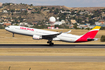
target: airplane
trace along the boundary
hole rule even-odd
[[[18,34],[26,35],[31,36],[34,38],[32,39],[38,40],[43,39],[47,39],[48,40],[47,43],[51,46],[55,44],[51,41],[54,41],[52,40],[57,41],[72,42],[72,43],[81,42],[94,41],[99,39],[95,38],[95,37],[97,33],[101,27],[102,26],[96,26],[91,30],[85,34],[83,35],[79,35],[67,34],[71,32],[71,30],[67,32],[64,33],[60,32],[49,31],[40,29],[26,27],[18,26],[14,26],[10,25],[12,26],[5,27],[6,30],[12,33],[13,33],[13,38],[15,33]]]

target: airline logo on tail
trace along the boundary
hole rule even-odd
[[[94,38],[101,27],[102,26],[95,26],[94,28],[82,36],[78,39],[77,40],[76,42],[81,42],[94,40]]]
[[[102,26],[96,26],[91,30],[99,30],[101,27]]]

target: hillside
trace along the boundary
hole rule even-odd
[[[49,20],[47,19],[51,16],[55,16],[56,18],[56,16],[53,11],[49,13],[44,11],[44,9],[50,9],[50,11],[53,7],[54,9],[52,10],[56,9],[60,9],[58,10],[62,9],[67,10],[69,9],[64,6],[32,6],[25,4],[17,4],[15,5],[7,5],[0,9],[1,12],[4,10],[5,10],[9,11],[10,13],[0,13],[0,17],[8,17],[6,16],[10,17],[14,17],[12,18],[17,17],[21,17],[28,20],[27,21],[27,22],[32,23],[32,21],[36,21]],[[18,14],[15,12],[11,12],[12,11],[17,11],[18,10],[22,12]],[[22,11],[22,9],[26,9],[27,13],[25,15],[24,13],[26,12]],[[42,7],[43,7],[43,8],[42,9]],[[30,9],[31,9],[31,10],[30,11]],[[32,12],[33,12],[33,13],[32,14]],[[38,13],[39,12],[41,13]]]
[[[85,19],[82,17],[81,16],[84,16],[80,14],[79,13],[81,12],[77,12],[73,10],[84,10],[82,11],[87,10],[83,13],[86,13],[86,11],[89,11],[88,15],[90,15],[90,13],[94,15],[95,16],[90,16],[96,18],[100,18],[99,16],[101,16],[101,11],[99,14],[99,12],[92,12],[90,11],[96,10],[105,9],[105,7],[74,7],[58,6],[36,6],[25,4],[15,4],[5,3],[7,4],[3,4],[3,8],[0,8],[0,19],[2,19],[0,22],[9,22],[9,21],[13,23],[17,23],[24,22],[25,19],[25,22],[31,23],[36,22],[36,21],[41,23],[42,25],[44,22],[48,22],[48,18],[52,16],[57,17],[59,17],[60,20],[65,20],[69,15],[70,17],[69,18],[71,19],[75,18],[78,19],[77,17],[79,17],[81,18],[82,20],[77,22],[81,23],[82,21],[83,20]],[[86,21],[92,20],[91,18]],[[66,12],[63,14],[61,13]],[[81,15],[79,16],[78,15],[78,14]],[[71,16],[75,16],[73,17],[71,17]],[[85,14],[84,17],[86,16]],[[98,15],[96,14],[98,13]],[[89,23],[91,23],[90,21]]]
[[[68,7],[64,6],[34,6],[39,8],[44,7],[52,9],[50,8],[55,7],[53,8],[57,9],[55,8],[60,9],[68,10]]]
[[[59,9],[70,10],[86,10],[91,11],[96,10],[105,9],[105,7],[73,7],[61,6],[43,6],[44,7],[50,8],[54,7]],[[34,7],[38,7],[41,8],[42,6],[36,6]]]
[[[105,7],[70,7],[72,8],[68,7],[66,7],[70,10],[86,10],[90,11],[97,10],[104,9]]]

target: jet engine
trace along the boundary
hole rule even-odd
[[[37,40],[42,39],[42,36],[34,35],[33,34],[33,39]]]

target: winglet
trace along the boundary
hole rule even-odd
[[[63,32],[67,34],[71,32],[71,30],[67,31],[69,32]]]
[[[63,33],[61,32],[59,33],[57,34],[59,35]]]

